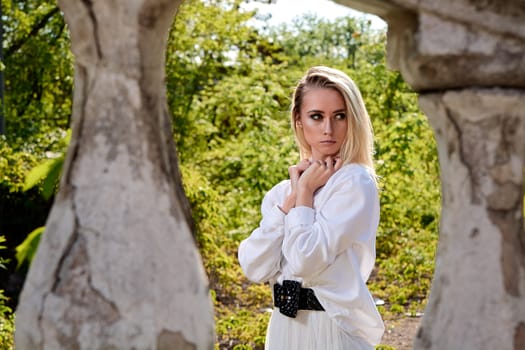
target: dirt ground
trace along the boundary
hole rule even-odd
[[[390,346],[398,350],[412,350],[413,341],[416,335],[420,323],[423,317],[408,317],[408,316],[393,320],[385,320],[385,332],[381,344]]]

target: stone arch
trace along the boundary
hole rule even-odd
[[[390,67],[400,71],[404,78],[419,94],[419,103],[434,129],[438,146],[442,186],[442,211],[439,242],[434,278],[428,305],[414,344],[415,349],[525,349],[525,234],[523,224],[523,183],[525,147],[525,8],[520,1],[474,1],[348,0],[335,0],[340,4],[380,16],[388,23],[387,56]]]
[[[58,0],[72,32],[72,45],[76,58],[73,135],[60,190],[47,223],[48,228],[28,276],[17,311],[16,343],[19,349],[167,348],[169,342],[181,349],[213,348],[213,318],[204,274],[191,235],[174,160],[175,154],[170,135],[161,132],[168,121],[163,84],[163,52],[168,26],[182,0]],[[341,4],[381,16],[388,24],[388,61],[420,95],[420,104],[436,131],[442,174],[443,208],[435,276],[429,303],[414,346],[419,349],[524,349],[525,343],[525,242],[523,223],[523,185],[525,85],[525,7],[517,0],[490,1],[335,0]],[[162,293],[177,291],[166,306]],[[152,308],[141,301],[145,298],[153,299]],[[141,198],[145,186],[151,194],[148,198]],[[153,202],[160,213],[146,209]],[[144,315],[150,316],[151,322],[140,322]],[[150,264],[136,268],[147,257]],[[126,259],[114,259],[122,250]],[[175,235],[165,227],[177,227]],[[114,222],[128,222],[124,228]]]

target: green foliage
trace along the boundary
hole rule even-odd
[[[182,149],[189,147],[181,143],[192,137],[196,127],[200,129],[210,126],[205,123],[196,123],[188,114],[197,100],[200,92],[207,87],[212,86],[223,77],[227,76],[232,72],[230,55],[238,48],[239,43],[246,46],[253,30],[244,24],[251,17],[251,13],[239,13],[240,0],[213,0],[209,1],[189,0],[182,4],[169,37],[166,58],[168,104],[173,115],[173,123],[176,134],[177,146]]]
[[[57,7],[56,1],[46,0],[2,0],[4,40],[5,88],[6,86],[5,102],[6,137],[9,143],[16,149],[28,147],[38,147],[40,152],[51,151],[56,132],[67,128],[71,111],[71,101],[73,81],[73,56],[69,49],[69,36],[61,13]]]
[[[38,165],[31,170],[26,178],[25,184],[23,190],[25,191],[37,185],[42,180],[42,195],[47,199],[51,197],[54,193],[57,185],[64,159],[62,157],[58,157],[60,158],[48,159]]]
[[[357,54],[361,45],[363,46],[362,33],[370,33],[370,23],[366,21],[359,21],[351,17],[339,18],[329,22],[314,15],[305,15],[294,20],[294,22],[290,25],[283,24],[275,28],[270,28],[269,34],[273,42],[279,44],[286,59],[290,65],[300,64],[304,66],[307,66],[329,62],[333,67],[335,62],[342,62],[349,67],[355,67]]]
[[[11,147],[4,136],[0,134],[0,231],[4,233],[10,244],[10,248],[21,242],[27,233],[35,227],[43,224],[50,204],[50,200],[43,199],[40,193],[43,187],[37,186],[24,192],[24,185],[27,174],[38,164],[38,160],[37,155],[26,150],[16,150]],[[9,249],[7,253],[11,255],[14,249]],[[1,290],[3,283],[0,283]]]
[[[29,152],[21,151],[15,151],[7,142],[5,135],[0,135],[0,187],[4,187],[9,189],[9,192],[14,192],[21,191],[24,185],[24,181],[26,174],[36,163],[36,159],[34,155]]]
[[[389,124],[386,123],[375,129],[380,141],[383,136],[388,142],[378,142],[378,173],[381,177],[381,193],[382,219],[377,241],[378,270],[372,288],[376,295],[389,301],[390,305],[406,307],[415,303],[424,302],[418,306],[422,308],[430,286],[436,246],[440,204],[437,151],[433,142],[433,135],[424,116],[420,113],[409,113]],[[401,311],[398,307],[392,311]]]
[[[396,350],[396,348],[391,346],[385,345],[379,345],[374,349],[377,350]]]
[[[45,226],[41,226],[32,231],[27,237],[20,245],[16,247],[17,268],[19,268],[25,263],[30,264],[32,260],[36,253],[41,236],[45,230]]]
[[[4,244],[6,241],[5,237],[2,235],[0,235],[0,252],[6,249],[6,247]],[[0,269],[4,269],[6,268],[5,264],[8,263],[8,259],[5,258],[0,255]],[[0,309],[0,313],[2,310],[3,309]]]
[[[57,190],[61,172],[65,157],[65,152],[70,140],[71,133],[67,132],[59,144],[62,148],[60,152],[53,154],[54,158],[45,159],[39,164],[32,168],[27,174],[24,183],[23,191],[27,191],[35,186],[40,185],[40,192],[44,199],[48,200],[54,195]],[[17,270],[25,263],[28,267],[36,253],[41,236],[45,230],[45,226],[40,226],[32,231],[16,249]]]
[[[41,184],[41,191],[42,195],[46,200],[52,197],[55,193],[59,184],[60,176],[63,165],[65,159],[66,149],[69,144],[71,135],[69,130],[58,144],[61,148],[59,152],[52,154],[54,158],[49,158],[44,160],[30,171],[25,178],[23,190],[26,191],[34,187],[39,184]]]
[[[350,18],[338,20],[336,25],[313,17],[308,17],[288,27],[282,27],[256,37],[251,33],[237,28],[238,33],[249,33],[248,37],[239,34],[229,41],[229,46],[215,47],[217,56],[229,50],[243,53],[221,68],[214,67],[207,71],[214,79],[202,79],[187,96],[180,92],[176,97],[187,103],[184,113],[179,113],[181,107],[174,108],[174,127],[186,191],[191,200],[198,225],[198,241],[214,294],[218,337],[221,348],[255,348],[262,345],[253,339],[262,340],[269,315],[261,311],[272,306],[269,288],[263,284],[255,288],[243,277],[235,258],[237,244],[258,225],[260,201],[267,190],[287,176],[287,167],[299,160],[288,122],[289,99],[294,85],[308,67],[315,64],[330,65],[347,71],[360,86],[375,127],[377,168],[380,176],[382,215],[377,244],[378,261],[369,286],[375,295],[387,301],[381,311],[386,318],[408,312],[416,313],[424,308],[432,274],[439,210],[439,196],[437,158],[432,132],[417,106],[416,96],[405,84],[399,74],[386,69],[384,51],[385,33],[371,31],[368,23]],[[168,56],[168,80],[177,81],[179,71],[171,70]],[[201,56],[195,51],[186,55],[201,57],[195,62],[206,62],[207,55]],[[191,2],[179,13],[183,17],[195,2]],[[246,18],[243,14],[234,21],[240,27]],[[207,35],[194,28],[192,35],[198,37]],[[174,93],[170,91],[172,104],[178,103]],[[176,27],[171,35],[178,37]]]
[[[377,265],[369,284],[374,295],[387,302],[379,308],[384,317],[422,311],[425,305],[432,275],[439,216],[439,169],[432,131],[417,106],[416,96],[397,73],[387,70],[385,63],[385,33],[372,30],[368,21],[345,17],[332,22],[309,16],[299,19],[291,25],[266,30],[256,29],[248,24],[254,13],[240,11],[241,0],[187,0],[181,7],[169,37],[166,58],[166,78],[169,108],[173,116],[173,127],[185,190],[192,206],[197,232],[197,241],[210,282],[215,310],[217,340],[216,349],[262,349],[271,305],[271,295],[268,286],[249,283],[243,275],[236,258],[238,243],[257,226],[260,219],[260,203],[267,190],[287,177],[287,167],[299,160],[288,120],[291,91],[309,66],[320,64],[341,68],[354,79],[360,88],[373,121],[375,131],[377,170],[380,176],[381,220],[377,242]],[[0,139],[0,187],[13,194],[21,194],[23,189],[51,198],[56,188],[67,142],[66,132],[71,109],[72,71],[72,56],[69,50],[69,38],[61,15],[52,1],[3,1],[6,30],[6,104],[7,136]],[[32,232],[17,250],[18,265],[30,260],[42,231],[41,227]]]
[[[11,350],[9,349],[14,349],[14,343],[15,321],[15,315],[9,311],[0,316],[0,349]],[[5,303],[4,297],[0,294],[0,299],[2,299],[1,303]]]
[[[263,349],[264,345],[266,329],[270,316],[270,312],[266,311],[258,312],[254,313],[244,308],[235,308],[217,318],[216,326],[216,330],[219,335],[218,344],[220,348],[239,349]]]
[[[0,349],[14,349],[14,332],[15,328],[14,319],[14,315],[11,308],[7,305],[8,299],[4,294],[4,291],[0,289]],[[5,237],[0,234],[0,253],[7,248],[3,245],[5,242]],[[9,261],[0,255],[0,269],[5,269],[5,264]]]

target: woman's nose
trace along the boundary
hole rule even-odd
[[[326,118],[325,120],[323,133],[326,135],[331,135],[332,133],[332,120],[331,122],[330,118]]]

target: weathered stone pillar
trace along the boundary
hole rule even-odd
[[[415,349],[456,350],[525,350],[525,235],[523,223],[525,140],[525,7],[522,1],[419,0],[336,0],[342,4],[379,15],[389,24],[387,52],[390,66],[401,71],[404,78],[420,95],[420,105],[434,128],[438,145],[442,184],[442,210],[439,245],[431,294],[422,324],[415,341]]]
[[[166,102],[164,82],[164,54],[168,31],[181,0],[58,0],[71,32],[72,48],[76,58],[72,137],[61,180],[61,185],[46,225],[46,229],[26,280],[16,314],[16,349],[21,350],[50,349],[212,349],[214,342],[212,309],[206,277],[192,237],[188,203],[183,193]]]
[[[505,349],[512,350],[525,349],[525,238],[523,232],[523,174],[525,155],[525,90],[477,88],[440,93],[425,94],[420,97],[421,107],[428,116],[434,128],[438,146],[441,169],[442,191],[442,211],[439,246],[431,295],[422,324],[415,341],[415,347],[419,349]]]

